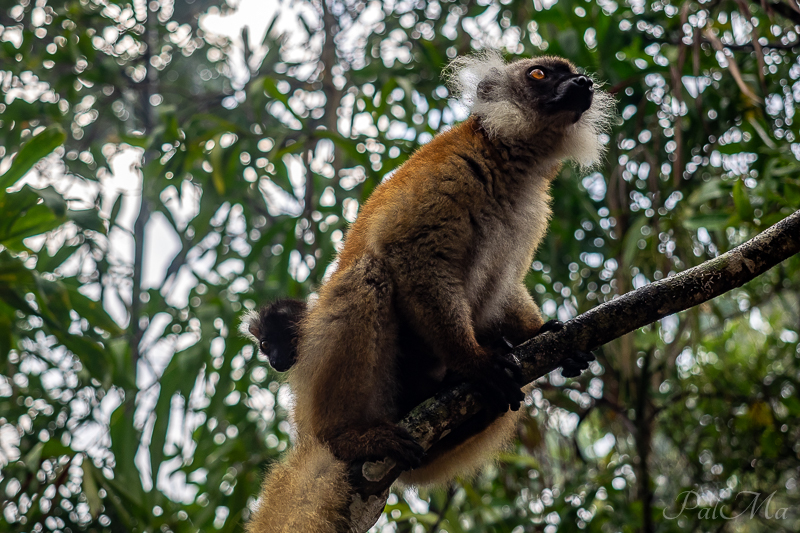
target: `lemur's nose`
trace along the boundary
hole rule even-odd
[[[593,84],[592,80],[584,75],[580,75],[572,80],[574,84],[578,85],[579,87],[588,88],[592,88]]]

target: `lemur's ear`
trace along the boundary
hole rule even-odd
[[[500,84],[500,71],[493,67],[485,76],[478,85],[477,93],[480,100],[492,100],[494,93]]]
[[[497,68],[492,68],[478,85],[477,88],[477,97],[481,100],[493,100],[493,94],[500,84],[501,74]]]
[[[259,342],[260,332],[259,330],[260,314],[257,310],[251,310],[244,314],[239,325],[239,331],[242,336],[246,337],[255,342]]]

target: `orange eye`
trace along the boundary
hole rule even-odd
[[[545,78],[546,76],[543,70],[538,68],[532,70],[529,75],[532,78],[537,80],[541,80]]]

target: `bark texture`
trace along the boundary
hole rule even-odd
[[[623,335],[673,314],[693,307],[741,286],[800,251],[800,210],[743,244],[718,257],[693,268],[637,289],[603,304],[567,322],[561,331],[542,334],[520,345],[512,352],[520,360],[526,382],[531,382],[557,368],[563,357],[576,349],[589,351]],[[420,404],[400,424],[408,429],[418,442],[426,449],[479,411],[483,407],[467,385],[461,385],[442,392]],[[352,466],[356,482],[358,505],[351,506],[351,531],[363,533],[379,518],[391,485],[401,472],[389,461]]]

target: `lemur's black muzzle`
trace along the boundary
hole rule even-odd
[[[581,114],[591,107],[593,97],[594,89],[592,80],[584,75],[578,75],[563,81],[557,88],[555,97],[551,102],[549,107],[553,111],[572,111],[576,113],[575,121],[577,121]]]
[[[593,83],[591,79],[584,75],[580,75],[567,80],[564,84],[566,85],[562,99],[565,105],[581,113],[585,112],[591,106],[594,90]]]

